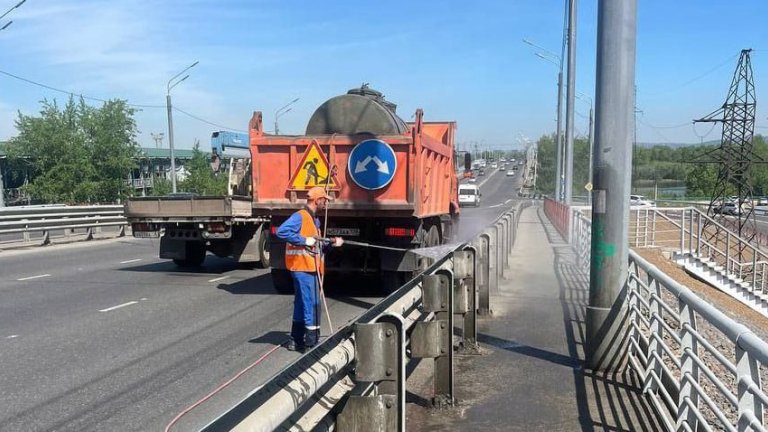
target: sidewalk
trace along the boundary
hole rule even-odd
[[[663,429],[655,414],[641,393],[637,377],[630,372],[611,376],[582,369],[585,307],[588,301],[588,276],[576,268],[574,254],[545,217],[542,208],[532,207],[523,211],[507,279],[500,280],[498,292],[492,292],[491,303],[494,315],[479,322],[478,335],[483,351],[482,356],[459,356],[457,360],[456,383],[458,406],[446,411],[433,410],[424,415],[417,430],[488,431],[655,431]]]

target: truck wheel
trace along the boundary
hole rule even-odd
[[[293,294],[294,292],[293,280],[291,276],[289,271],[284,269],[276,269],[272,268],[271,271],[271,275],[274,287],[277,292],[281,294]]]
[[[261,231],[260,237],[258,241],[258,249],[260,258],[258,264],[257,264],[259,268],[269,268],[271,265],[270,251],[269,232],[268,228]]]

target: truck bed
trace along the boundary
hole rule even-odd
[[[125,217],[130,218],[136,218],[158,220],[176,220],[180,219],[193,220],[203,218],[248,218],[252,216],[251,198],[242,196],[230,196],[224,197],[201,196],[197,197],[150,197],[130,198],[125,205]]]

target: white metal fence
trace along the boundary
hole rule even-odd
[[[768,344],[743,325],[724,314],[630,249],[626,282],[627,300],[629,307],[627,333],[629,340],[628,363],[642,379],[643,389],[663,418],[668,430],[697,431],[725,430],[729,431],[766,430],[764,415],[768,400],[763,382],[767,379]],[[589,275],[591,236],[591,220],[580,211],[571,211],[569,236],[583,271]],[[665,220],[676,226],[682,234],[681,250],[698,244],[700,221],[701,212],[695,209],[686,209],[676,217],[667,214]],[[652,215],[647,221],[653,224]]]

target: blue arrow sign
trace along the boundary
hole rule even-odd
[[[369,190],[375,190],[383,188],[391,182],[397,169],[397,162],[394,151],[386,142],[375,139],[370,139],[358,143],[351,151],[348,161],[348,169],[350,176],[355,183],[362,188]]]

